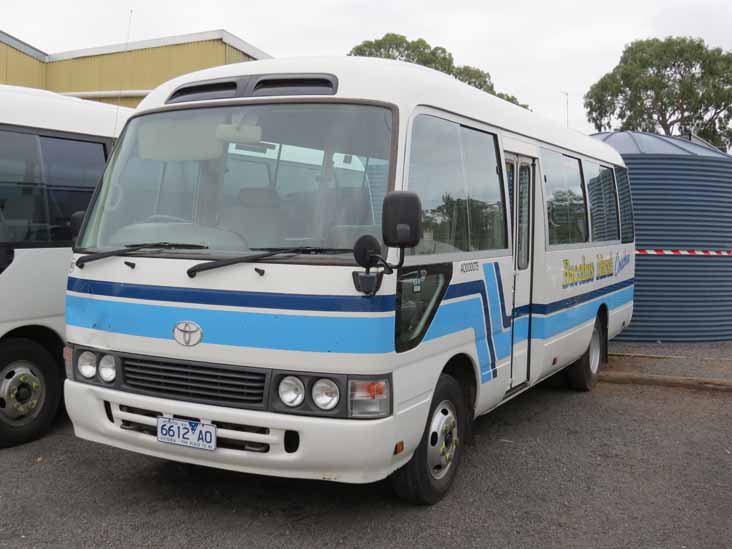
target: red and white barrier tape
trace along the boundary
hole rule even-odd
[[[690,250],[668,249],[636,249],[636,255],[676,255],[699,256],[732,256],[732,250]]]

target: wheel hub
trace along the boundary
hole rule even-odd
[[[446,475],[452,465],[459,442],[457,415],[451,402],[443,401],[436,408],[433,414],[428,435],[428,450],[427,454],[429,469],[434,479],[441,479]]]
[[[42,379],[32,371],[30,364],[25,362],[16,362],[8,365],[0,371],[0,419],[4,418],[13,422],[34,415],[40,408],[44,395],[44,391]]]
[[[590,351],[589,355],[590,367],[592,373],[595,374],[599,371],[599,369],[601,358],[601,345],[600,332],[596,326],[593,331],[591,340],[590,345]]]

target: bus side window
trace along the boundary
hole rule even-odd
[[[579,159],[567,156],[548,149],[542,149],[542,157],[545,179],[546,198],[549,244],[554,245],[581,243],[588,242],[588,228],[585,194],[582,178]]]
[[[620,239],[616,192],[612,168],[602,167],[594,162],[584,161],[584,170],[590,207],[592,241],[612,241]]]
[[[497,249],[504,249],[507,245],[505,204],[500,176],[497,140],[495,135],[471,128],[430,115],[420,115],[415,118],[411,147],[408,189],[420,195],[423,207],[423,239],[413,253],[420,254],[434,254]]]
[[[616,167],[615,171],[619,203],[620,207],[621,231],[622,243],[629,243],[634,241],[634,221],[631,192],[628,176],[628,172],[627,168],[621,167]]]

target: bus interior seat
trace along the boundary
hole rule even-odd
[[[326,240],[326,247],[346,249],[352,249],[357,239],[361,236],[367,234],[374,236],[379,241],[381,241],[381,227],[378,225],[335,225],[330,228]]]
[[[272,247],[281,245],[281,220],[280,197],[272,187],[248,188],[239,190],[239,199],[237,204],[227,206],[222,211],[221,225],[226,228],[246,238],[250,246],[259,247]]]

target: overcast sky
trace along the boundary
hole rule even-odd
[[[133,10],[130,38],[136,40],[223,28],[275,57],[313,55],[345,55],[355,44],[393,32],[427,40],[430,44],[443,46],[453,53],[456,63],[474,65],[490,72],[497,89],[513,94],[540,113],[565,124],[565,91],[569,94],[569,126],[591,133],[592,129],[585,119],[582,97],[591,84],[615,66],[625,45],[635,39],[673,35],[700,36],[710,45],[732,50],[732,0],[569,0],[565,1],[493,0],[281,0],[273,1],[233,0],[72,0],[1,0],[0,29],[48,53],[125,42],[127,34],[129,11]]]

